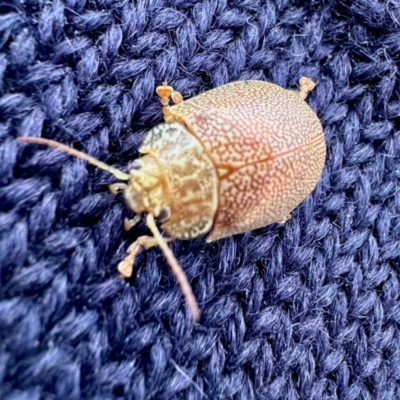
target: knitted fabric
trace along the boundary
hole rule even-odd
[[[400,399],[400,282],[400,3],[396,0],[329,0],[325,1],[275,0],[2,0],[0,10],[0,398],[8,400],[68,399],[347,399]],[[121,169],[138,156],[138,148],[145,133],[162,120],[161,106],[154,88],[165,79],[187,98],[228,82],[256,78],[296,90],[300,76],[311,76],[317,84],[307,100],[323,123],[328,149],[326,166],[318,186],[283,225],[277,224],[208,244],[203,239],[172,242],[171,247],[191,283],[202,313],[199,323],[192,322],[180,290],[159,248],[139,253],[132,279],[121,281],[116,269],[131,242],[148,231],[143,222],[127,233],[122,230],[123,218],[132,215],[120,197],[110,194],[108,184],[116,181],[111,175],[57,150],[15,142],[17,136],[43,136],[70,145]]]

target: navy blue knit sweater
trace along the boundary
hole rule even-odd
[[[0,398],[5,400],[74,399],[292,399],[396,399],[400,398],[400,45],[400,3],[396,0],[308,0],[4,0],[0,2]],[[313,77],[317,85],[307,100],[322,121],[328,147],[326,167],[315,192],[294,211],[289,221],[208,244],[202,238],[186,242],[175,241],[171,246],[190,281],[203,314],[199,323],[193,324],[180,291],[159,248],[139,254],[133,277],[126,282],[120,279],[116,269],[131,242],[148,231],[143,222],[126,234],[122,228],[124,216],[132,216],[122,200],[107,191],[114,177],[52,148],[16,144],[16,136],[43,136],[71,145],[123,170],[135,156],[145,132],[163,119],[154,88],[166,79],[187,98],[233,80],[261,79],[294,89],[301,75]]]

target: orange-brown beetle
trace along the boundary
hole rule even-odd
[[[164,253],[181,287],[194,318],[198,318],[199,310],[188,281],[167,244],[170,239],[191,239],[210,232],[207,241],[211,241],[285,220],[290,213],[314,188],[321,174],[325,160],[326,148],[321,124],[316,115],[304,100],[314,84],[310,78],[303,77],[300,81],[300,92],[289,91],[270,83],[259,81],[241,81],[228,84],[204,93],[186,101],[182,101],[182,96],[166,83],[156,89],[161,100],[165,121],[149,131],[139,151],[144,155],[132,163],[128,175],[83,153],[54,141],[38,138],[18,138],[20,142],[44,144],[57,148],[112,173],[116,178],[128,183],[116,183],[109,187],[114,194],[122,189],[127,204],[136,214],[136,218],[125,221],[125,229],[131,228],[143,213],[147,213],[147,224],[153,235],[141,237],[129,247],[126,259],[119,264],[119,270],[123,276],[131,276],[135,256],[142,245],[146,248],[159,245]],[[154,218],[160,220],[169,238],[163,238],[157,228]],[[176,104],[170,107],[170,98]]]

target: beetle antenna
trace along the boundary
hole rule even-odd
[[[25,137],[21,137],[16,139],[19,143],[32,143],[37,144],[46,145],[50,147],[55,148],[72,156],[82,159],[95,166],[110,173],[120,180],[129,180],[129,175],[117,169],[106,164],[87,154],[52,140],[41,138]]]
[[[157,227],[155,222],[154,217],[151,213],[148,213],[146,219],[147,225],[165,256],[170,266],[172,271],[180,286],[183,294],[185,298],[187,304],[195,321],[199,319],[200,314],[196,299],[189,283],[186,276],[164,238],[160,233]]]

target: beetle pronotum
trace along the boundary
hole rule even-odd
[[[263,81],[240,81],[227,84],[184,101],[179,93],[165,83],[156,89],[163,107],[165,122],[154,127],[147,133],[139,150],[144,155],[133,162],[127,174],[86,154],[51,140],[40,138],[18,138],[18,142],[44,144],[58,149],[109,172],[122,182],[109,185],[113,193],[123,191],[127,206],[137,214],[133,220],[125,220],[124,227],[128,229],[134,226],[141,214],[147,214],[146,221],[153,236],[142,236],[129,247],[127,257],[117,266],[123,277],[131,276],[135,257],[141,247],[149,248],[157,244],[162,250],[181,288],[194,319],[199,318],[199,310],[188,280],[166,242],[175,239],[191,239],[209,232],[208,242],[285,220],[290,213],[314,188],[321,174],[325,161],[326,149],[321,122],[304,100],[314,84],[310,78],[302,77],[300,81],[300,92],[291,91]],[[155,217],[169,236],[165,239],[156,227]],[[170,106],[171,98],[175,105]]]

